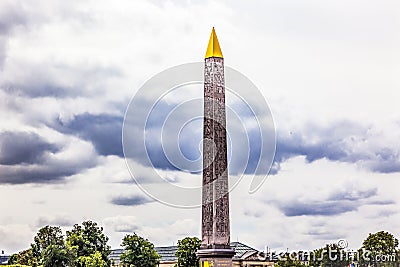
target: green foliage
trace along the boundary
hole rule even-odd
[[[10,265],[3,265],[1,266],[8,267],[30,267],[32,266],[24,265],[17,264],[14,264]]]
[[[96,252],[92,254],[89,256],[82,256],[78,257],[77,261],[79,262],[80,266],[93,267],[107,267],[108,265],[108,263],[107,262],[103,260],[102,255],[99,251],[96,251]]]
[[[8,262],[8,264],[17,264],[18,262],[18,253],[14,253],[16,254],[13,254],[9,257]]]
[[[65,267],[73,265],[74,259],[74,252],[63,244],[59,245],[50,245],[45,248],[42,253],[42,263],[43,267]]]
[[[153,244],[146,239],[142,238],[135,233],[132,235],[127,235],[124,237],[121,245],[124,247],[125,251],[120,257],[122,266],[137,267],[154,267],[158,265],[160,258],[155,249]]]
[[[36,257],[35,257],[31,248],[30,249],[24,250],[20,252],[17,254],[13,254],[11,257],[9,261],[10,264],[19,265],[26,265],[34,267],[38,266],[38,261]]]
[[[362,266],[366,266],[370,265],[375,266],[397,266],[398,258],[398,253],[397,248],[399,244],[399,240],[391,234],[385,231],[381,231],[374,234],[370,233],[368,237],[363,241],[363,245],[359,251],[360,256],[364,254],[367,257],[360,257],[360,262]],[[390,256],[394,257],[389,260],[388,258],[384,261],[382,261],[382,257],[389,257]]]
[[[66,267],[70,266],[79,267],[108,267],[111,265],[108,256],[110,253],[110,248],[107,244],[109,238],[103,234],[103,228],[99,227],[95,222],[89,221],[84,221],[81,226],[76,224],[71,231],[67,231],[66,243],[60,227],[46,226],[40,229],[34,238],[34,242],[31,244],[31,248],[12,255],[9,260],[10,266],[53,267]]]
[[[201,244],[201,240],[196,237],[187,237],[183,239],[178,241],[178,248],[176,254],[178,258],[178,263],[175,265],[178,267],[199,267],[199,259],[196,254],[197,250],[199,249]]]
[[[310,265],[312,266],[331,267],[337,267],[348,266],[350,262],[351,262],[347,253],[343,248],[339,248],[337,244],[328,244],[323,248],[319,248],[321,249],[314,250],[315,255],[310,256]]]
[[[75,263],[77,267],[86,267],[91,265],[84,265],[90,261],[87,257],[93,259],[98,256],[97,252],[101,255],[102,263],[103,261],[106,267],[111,265],[108,255],[110,254],[110,246],[106,245],[109,239],[103,232],[103,228],[98,226],[97,223],[90,221],[84,221],[82,225],[75,224],[72,230],[67,232],[67,236],[66,240],[67,246],[72,250],[76,251],[76,258]]]
[[[278,260],[278,262],[273,266],[278,267],[304,267],[304,266],[300,261],[297,256],[298,255],[294,253],[288,254],[290,253],[286,253],[282,258]]]
[[[64,244],[64,238],[62,234],[61,228],[57,226],[45,226],[40,229],[34,238],[34,242],[35,243],[31,244],[33,254],[39,259],[42,255],[41,255],[45,249],[49,246],[63,246]]]
[[[64,236],[62,234],[61,228],[57,226],[45,226],[40,229],[34,238],[34,243],[31,244],[32,255],[36,258],[38,264],[41,265],[47,264],[46,267],[49,266],[59,267],[66,266],[70,262],[62,255],[65,248]]]
[[[309,259],[309,265],[314,267],[321,266],[323,259],[323,253],[329,245],[325,245],[327,246],[324,248],[316,249],[309,254],[311,255],[308,255]]]
[[[15,264],[26,265],[30,266],[59,267],[68,266],[70,254],[66,252],[63,235],[60,227],[46,226],[39,230],[35,237],[30,249],[25,250],[11,256],[8,262],[11,264]]]

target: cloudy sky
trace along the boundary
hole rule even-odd
[[[200,209],[182,209],[162,204],[148,197],[132,180],[123,155],[121,134],[125,111],[131,98],[145,81],[161,71],[176,65],[203,60],[211,28],[215,26],[227,65],[246,75],[258,88],[268,102],[276,125],[277,141],[274,168],[261,188],[255,194],[249,194],[250,170],[231,193],[231,238],[263,250],[266,245],[274,249],[312,249],[340,239],[347,239],[350,247],[358,248],[368,233],[386,229],[399,237],[400,199],[397,189],[400,185],[400,110],[398,104],[400,97],[400,13],[400,4],[396,1],[235,1],[98,1],[25,1],[1,0],[0,5],[0,245],[8,254],[28,247],[38,229],[46,224],[61,225],[64,230],[89,218],[103,225],[113,248],[117,248],[126,233],[136,232],[158,245],[172,245],[185,236],[200,236]],[[198,173],[188,173],[168,164],[155,138],[153,143],[149,142],[151,160],[156,170],[170,182],[199,184],[201,177]],[[183,132],[180,146],[184,155],[192,160],[198,159],[202,124],[197,122]],[[137,178],[142,184],[156,184],[148,174],[151,168],[141,160],[145,155],[138,155],[131,159]],[[163,111],[174,109],[170,101],[160,102],[159,113],[154,112],[150,127],[157,129],[163,126]],[[228,115],[228,129],[231,137],[236,135],[237,123]],[[250,147],[257,146],[258,139],[250,134]],[[235,162],[231,162],[230,170],[235,178]],[[246,123],[246,111],[237,113]],[[250,160],[255,160],[257,152],[250,151]],[[230,150],[234,152],[237,144],[232,142]],[[191,109],[182,109],[182,114],[190,113]]]

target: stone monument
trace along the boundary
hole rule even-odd
[[[225,96],[224,58],[214,29],[213,27],[205,57],[204,80],[204,115],[203,138],[203,173],[202,196],[202,243],[200,249],[196,252],[200,259],[200,267],[231,267],[234,251],[230,246],[229,198],[227,158],[226,121]]]

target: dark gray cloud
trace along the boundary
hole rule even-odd
[[[0,165],[0,184],[14,184],[37,183],[55,183],[62,182],[67,177],[78,173],[82,170],[93,166],[95,163],[94,161],[93,164],[84,163],[87,165],[83,166],[81,164],[72,162],[72,164],[69,162],[64,162],[45,162],[40,165],[25,165],[25,164],[9,166],[4,165]]]
[[[66,170],[58,170],[54,168],[41,166],[42,167],[18,166],[14,166],[10,167],[6,166],[0,166],[1,173],[0,176],[0,183],[5,184],[14,184],[37,183],[43,183],[59,181],[62,177],[71,175],[75,172]]]
[[[40,163],[44,161],[47,153],[55,153],[60,149],[57,145],[50,143],[46,141],[38,135],[34,133],[22,132],[4,132],[0,134],[0,165],[13,165],[25,163],[28,164]]]
[[[307,215],[305,216],[313,215],[317,215],[328,216],[335,215],[351,211],[357,210],[359,205],[353,202],[339,202],[335,201],[327,202],[326,201],[310,202],[306,203],[295,200],[287,203],[282,203],[278,204],[278,208],[287,216],[300,216]]]
[[[95,114],[83,113],[75,116],[71,121],[64,123],[59,120],[56,121],[50,126],[59,131],[66,134],[70,134],[78,136],[93,143],[97,151],[101,155],[116,155],[121,157],[123,156],[122,143],[122,131],[123,117],[114,115],[104,114],[93,115]]]
[[[364,190],[359,190],[349,187],[338,192],[333,192],[327,197],[320,200],[308,200],[302,201],[295,199],[284,201],[272,201],[273,204],[287,216],[331,216],[358,210],[358,208],[364,205],[380,205],[384,206],[393,204],[394,202],[390,200],[377,200],[373,197],[378,197],[378,192],[377,188],[372,188]]]
[[[363,126],[355,122],[343,120],[335,122],[328,126],[322,126],[314,124],[305,124],[301,130],[285,133],[278,131],[275,159],[269,174],[275,174],[279,172],[281,163],[293,157],[304,156],[307,162],[313,162],[324,158],[331,161],[354,163],[374,172],[388,173],[400,171],[400,151],[395,147],[382,147],[379,142],[380,138],[377,132],[369,126]],[[171,157],[166,159],[164,149],[170,147],[164,142],[176,142],[176,136],[161,141],[163,125],[168,115],[176,106],[160,101],[150,115],[146,128],[146,135],[151,136],[146,140],[147,152],[155,168],[176,170],[175,166],[170,162]],[[236,174],[242,170],[244,152],[249,152],[244,171],[247,174],[253,174],[260,159],[262,137],[257,129],[247,129],[246,134],[250,143],[240,142],[228,143],[228,152],[235,151],[236,155],[229,163],[229,170],[231,174]],[[179,143],[180,152],[189,160],[194,160],[201,156],[198,148],[199,140],[201,140],[202,131],[198,129],[200,127],[190,129],[180,132]],[[237,136],[236,131],[240,131],[235,122],[229,121],[228,126],[231,136]],[[236,109],[243,120],[250,116],[247,110]],[[182,113],[193,113],[195,111],[182,109]],[[137,134],[142,134],[143,129],[137,129]],[[137,155],[137,159],[140,163],[140,158],[144,155]],[[241,156],[236,156],[242,152]]]
[[[370,138],[375,138],[368,135],[369,128],[346,121],[334,123],[331,127],[323,128],[314,125],[309,127],[303,132],[294,132],[286,135],[278,134],[276,155],[270,174],[275,174],[279,172],[281,163],[292,157],[299,156],[304,156],[309,163],[324,158],[333,161],[356,163],[375,172],[400,172],[400,159],[395,148],[380,148],[364,146]],[[50,126],[63,133],[71,134],[92,142],[100,155],[116,155],[123,158],[122,139],[122,133],[123,117],[118,115],[83,113],[75,116],[71,121],[64,123],[58,120]],[[147,166],[146,156],[155,168],[162,169],[177,170],[177,162],[172,153],[168,159],[164,149],[171,147],[171,142],[177,142],[178,132],[173,136],[161,140],[163,125],[168,115],[176,106],[160,101],[150,115],[146,125],[132,125],[132,139],[142,140],[134,136],[146,134],[146,143],[147,154],[142,155],[133,151],[132,157],[138,162]],[[202,130],[197,128],[202,127],[201,122],[199,126],[195,124],[180,133],[178,157],[182,153],[186,158],[193,160],[201,156],[198,146],[201,139]],[[258,131],[249,130],[248,134],[249,138],[249,148],[241,148],[245,143],[230,144],[235,146],[235,151],[250,151],[248,162],[244,173],[253,173],[258,163],[260,152],[260,136]],[[244,166],[237,166],[236,162],[230,162],[229,166],[231,175],[236,173]],[[137,116],[145,116],[148,114],[137,114]]]
[[[141,106],[135,107],[136,114],[127,114],[128,122],[125,120],[125,127],[130,127],[125,131],[131,136],[139,136],[136,141],[141,141],[144,135],[147,155],[139,155],[135,149],[132,149],[128,152],[130,157],[147,166],[148,164],[146,160],[148,156],[153,167],[160,169],[177,170],[189,170],[193,173],[201,172],[202,166],[201,144],[203,131],[203,121],[202,117],[203,113],[203,103],[201,98],[183,103],[172,103],[169,101],[161,100],[154,104],[153,108],[149,114],[141,114]],[[261,149],[262,136],[259,129],[247,129],[243,122],[236,118],[237,115],[228,108],[228,114],[233,120],[228,120],[228,158],[230,155],[229,170],[230,174],[236,174],[240,173],[253,174],[260,162]],[[249,109],[241,106],[232,106],[239,115],[243,116],[242,120],[254,120],[254,116],[250,116]],[[130,140],[126,142],[132,147],[136,146],[140,147],[142,143],[138,143],[134,140]],[[142,118],[147,117],[146,125],[139,125],[137,118]],[[149,100],[143,99],[143,101],[138,101],[138,105],[149,106],[142,103]]]
[[[186,118],[193,118],[192,114],[201,112],[201,107],[198,109],[189,108],[186,106],[178,112],[173,112],[174,119],[168,117],[179,104],[169,103],[162,100],[155,103],[148,99],[144,98],[137,102],[138,106],[134,108],[135,114],[127,114],[127,118],[125,122],[125,151],[128,157],[143,165],[165,170],[179,170],[178,166],[185,166],[185,160],[181,156],[188,158],[196,158],[198,155],[198,144],[194,145],[196,141],[201,142],[201,134],[197,134],[197,130],[201,130],[201,125],[199,129],[189,127],[182,133],[178,132],[184,121],[187,122]],[[148,108],[153,106],[153,108],[147,115]],[[144,123],[142,118],[147,118]],[[145,144],[145,153],[143,148]]]
[[[181,163],[175,156],[183,152],[185,158],[189,157],[196,158],[197,146],[195,150],[192,142],[184,142],[180,143],[179,151],[175,150],[174,153],[169,153],[169,159],[166,155],[166,150],[168,153],[170,147],[177,142],[179,133],[169,130],[172,129],[177,129],[176,125],[183,121],[183,118],[189,117],[197,111],[186,109],[181,109],[179,114],[176,112],[172,114],[177,115],[176,120],[168,120],[168,116],[170,116],[172,111],[179,105],[177,104],[170,104],[165,101],[158,101],[148,116],[146,123],[142,129],[138,128],[138,132],[141,134],[145,134],[145,142],[147,153],[152,165],[156,168],[160,169],[177,170],[179,169],[175,165],[181,165]],[[190,140],[199,140],[198,135],[193,127],[185,132],[185,134],[179,137],[179,138],[187,140],[187,135],[190,135]],[[141,155],[137,155],[137,158],[142,164]],[[164,139],[161,138],[164,133],[168,137]],[[143,114],[143,116],[147,116],[147,114]],[[193,153],[185,153],[190,151]]]
[[[55,183],[63,181],[67,177],[78,173],[82,170],[96,165],[96,159],[91,156],[85,161],[77,160],[73,158],[63,159],[60,156],[65,148],[60,144],[51,143],[35,133],[25,132],[4,132],[0,134],[0,184],[13,184],[36,183]]]
[[[132,195],[134,196],[121,196],[113,197],[111,201],[111,203],[115,205],[126,206],[136,206],[145,204],[154,201],[146,197],[137,195]]]
[[[371,128],[361,126],[356,123],[344,121],[334,123],[328,127],[322,127],[315,125],[305,125],[304,132],[297,131],[284,134],[282,132],[278,135],[275,159],[271,174],[276,174],[280,168],[280,163],[292,157],[299,156],[304,156],[308,163],[324,158],[333,161],[352,163],[357,163],[366,168],[374,172],[387,173],[400,172],[400,151],[395,147],[384,147],[374,146],[375,140],[380,138],[370,134]]]
[[[53,62],[43,63],[41,65],[28,63],[24,62],[22,67],[24,70],[22,76],[15,76],[4,77],[1,81],[1,86],[7,93],[26,96],[31,98],[42,97],[54,97],[58,98],[91,96],[101,94],[110,89],[105,86],[110,78],[120,77],[122,74],[118,68],[109,66],[104,67],[100,66],[75,66]]]
[[[386,147],[388,148],[383,148],[377,151],[375,154],[377,160],[373,162],[370,163],[370,169],[375,172],[383,173],[387,173],[400,172],[400,151],[398,151],[394,150],[398,147],[392,147],[390,148]]]
[[[365,134],[364,128],[349,122],[339,122],[328,128],[322,128],[315,125],[305,125],[305,132],[291,132],[287,135],[278,134],[277,145],[275,159],[276,162],[281,162],[291,157],[301,155],[305,156],[308,162],[312,162],[319,159],[324,158],[334,161],[342,160],[343,161],[356,161],[357,159],[356,155],[350,155],[347,146],[345,143],[346,138],[352,137],[354,135],[360,135]]]
[[[329,200],[335,201],[340,200],[357,201],[361,199],[366,199],[377,195],[378,189],[376,188],[370,188],[372,189],[364,190],[344,190],[337,192],[333,192],[328,199]]]
[[[11,3],[17,1],[4,1],[6,2],[0,4],[0,35],[5,35],[9,33],[12,29],[20,25],[25,25],[27,24],[27,20],[26,15],[24,8],[16,3]]]
[[[368,204],[371,205],[389,205],[396,204],[396,202],[392,200],[372,200],[374,201],[369,201]]]

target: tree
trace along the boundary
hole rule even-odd
[[[309,262],[311,266],[332,267],[337,267],[348,266],[351,261],[350,256],[344,249],[340,247],[336,244],[328,244],[323,248],[319,248],[321,249],[314,250],[314,255],[310,255],[310,259]]]
[[[38,266],[38,261],[36,257],[34,255],[31,248],[19,252],[18,254],[13,254],[8,263],[11,264],[27,265],[30,266],[34,267]]]
[[[374,234],[370,233],[368,237],[364,240],[361,248],[359,251],[360,261],[363,266],[368,266],[370,263],[373,266],[395,266],[397,258],[397,249],[399,243],[398,239],[391,234],[385,231],[381,231]]]
[[[62,234],[61,228],[57,226],[45,226],[40,229],[34,238],[34,242],[35,243],[31,244],[32,251],[35,257],[40,261],[41,257],[42,259],[42,254],[45,249],[50,246],[64,246],[64,238]]]
[[[93,254],[99,251],[101,258],[107,267],[111,265],[108,255],[110,254],[110,247],[107,243],[109,239],[103,232],[103,228],[98,226],[97,223],[90,221],[84,221],[81,226],[77,224],[74,225],[72,230],[67,232],[67,237],[66,239],[67,247],[76,251],[76,257],[75,264],[79,267],[87,267],[85,257],[98,257]]]
[[[183,239],[178,241],[178,248],[176,254],[178,258],[178,262],[176,266],[179,267],[199,267],[199,259],[196,254],[197,250],[199,249],[201,244],[201,240],[196,237],[187,237]]]
[[[312,253],[312,255],[310,252],[309,259],[309,265],[314,267],[321,266],[323,259],[323,252],[325,249],[326,248],[321,248],[319,249],[315,249]]]
[[[79,257],[78,261],[81,266],[92,267],[106,267],[108,263],[103,260],[102,258],[102,254],[98,251],[97,251],[89,256],[83,256]]]
[[[297,257],[299,255],[296,253],[285,253],[277,262],[274,266],[277,267],[304,267],[304,266]]]
[[[50,245],[45,248],[42,253],[42,263],[43,267],[65,267],[73,265],[74,259],[74,252],[68,248],[63,244],[59,245]]]
[[[153,244],[146,239],[142,238],[135,233],[132,235],[126,235],[123,239],[121,244],[124,248],[125,252],[121,254],[120,258],[121,260],[122,266],[137,267],[153,267],[157,266],[161,257],[160,257],[155,249]]]
[[[7,263],[11,265],[16,264],[18,264],[18,253],[15,253],[11,255],[8,260]]]
[[[63,266],[67,266],[60,263],[65,262],[60,253],[56,253],[55,248],[58,248],[57,252],[58,251],[65,249],[64,238],[60,227],[50,226],[45,226],[40,229],[34,238],[34,242],[31,244],[31,248],[20,252],[17,254],[12,255],[9,261],[10,264],[20,264],[32,266],[36,266],[41,265],[45,262],[51,262],[51,264],[45,266],[56,266],[54,267]],[[47,248],[51,247],[51,249]]]

